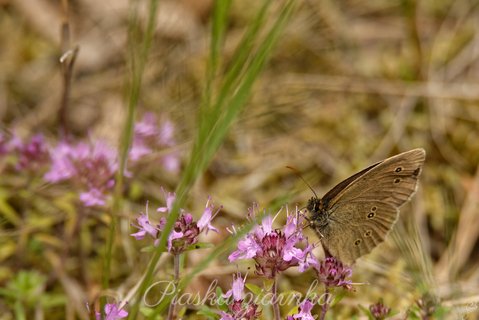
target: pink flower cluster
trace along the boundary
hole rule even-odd
[[[15,135],[8,137],[0,131],[0,158],[9,160],[2,162],[0,168],[2,169],[13,163],[16,170],[33,172],[39,175],[43,175],[44,180],[51,183],[70,183],[78,190],[80,199],[85,206],[104,206],[115,184],[115,176],[119,168],[117,151],[104,142],[100,141],[90,142],[73,142],[65,140],[59,143],[54,147],[49,147],[41,133],[25,140]],[[150,157],[160,150],[159,159],[167,171],[177,172],[180,167],[179,153],[173,149],[175,144],[173,123],[167,119],[160,123],[152,113],[146,113],[142,120],[135,124],[135,129],[132,147],[129,154],[130,165],[133,165],[143,159],[154,162],[158,157]]]
[[[215,208],[209,197],[203,213],[201,217],[198,221],[194,221],[192,214],[182,210],[171,231],[168,237],[168,251],[173,254],[178,254],[183,252],[198,242],[198,235],[202,232],[208,233],[209,230],[218,231],[211,223],[212,219],[214,218],[221,208]],[[163,230],[166,223],[166,216],[161,216],[157,224],[151,222],[148,213],[148,205],[145,213],[141,213],[137,220],[137,224],[133,226],[139,229],[136,233],[130,234],[137,240],[143,240],[147,235],[154,239],[154,246],[158,245],[159,235]],[[166,193],[166,206],[158,208],[157,212],[170,214],[175,198],[175,193]]]
[[[292,214],[287,217],[287,222],[283,229],[272,229],[273,220],[271,216],[265,217],[260,225],[238,242],[237,250],[230,254],[229,259],[230,262],[240,259],[254,259],[256,263],[256,273],[269,278],[273,278],[279,273],[291,267],[298,266],[300,271],[303,272],[311,266],[317,266],[318,262],[312,253],[313,246],[308,243],[307,239],[303,234],[300,225],[302,216],[298,214]]]
[[[71,144],[64,142],[57,145],[51,152],[52,164],[50,170],[45,174],[44,179],[52,183],[56,183],[64,181],[71,181],[81,190],[80,199],[86,206],[101,206],[105,205],[106,198],[109,191],[113,188],[115,183],[114,176],[118,169],[117,152],[104,143],[98,141],[93,144],[83,143]]]
[[[4,155],[11,154],[16,158],[16,162],[15,169],[19,171],[26,170],[31,172],[38,170],[43,166],[47,165],[50,160],[48,151],[48,147],[42,134],[35,135],[28,139],[21,139],[18,135],[13,135],[9,140],[0,132],[0,156]]]
[[[318,279],[328,287],[342,287],[349,290],[353,287],[350,278],[352,274],[352,269],[344,264],[340,261],[333,257],[327,257],[326,259],[322,260],[320,264],[315,267],[315,269]]]
[[[174,124],[168,120],[162,121],[160,125],[155,115],[151,113],[146,113],[141,121],[135,124],[133,144],[129,154],[129,158],[133,163],[137,162],[146,156],[150,157],[157,151],[162,150],[160,157],[159,155],[160,160],[167,171],[178,172],[180,167],[179,157],[177,152],[173,150],[167,150],[175,146],[176,143],[174,139]]]

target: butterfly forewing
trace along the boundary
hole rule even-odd
[[[376,165],[370,167],[370,169],[350,183],[333,198],[328,201],[329,207],[332,208],[337,202],[346,201],[350,201],[357,198],[382,200],[384,199],[398,206],[402,205],[412,196],[416,189],[418,178],[425,160],[425,151],[422,149],[415,149],[408,151],[384,160]]]

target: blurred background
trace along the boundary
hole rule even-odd
[[[427,157],[418,192],[410,203],[402,208],[400,219],[392,235],[380,248],[357,262],[353,279],[361,284],[337,306],[337,316],[362,315],[356,305],[367,306],[381,298],[403,317],[409,307],[434,308],[438,301],[456,317],[474,318],[479,308],[479,2],[466,0],[380,0],[368,1],[298,0],[295,10],[263,72],[254,86],[253,95],[206,172],[195,186],[188,203],[192,212],[200,213],[208,195],[225,208],[215,221],[221,232],[210,236],[211,242],[218,243],[227,236],[226,227],[244,222],[247,210],[256,201],[263,209],[286,198],[290,207],[305,205],[312,192],[287,166],[295,167],[321,196],[337,183],[370,164],[400,152],[419,147],[426,149]],[[71,1],[66,15],[65,2],[44,0],[0,0],[0,109],[1,131],[6,135],[14,133],[24,138],[41,132],[48,141],[58,141],[64,129],[79,139],[102,139],[117,147],[126,115],[126,90],[130,4],[125,0]],[[160,0],[154,39],[144,75],[137,120],[148,111],[175,124],[175,150],[183,161],[188,154],[195,128],[208,57],[212,0]],[[59,301],[52,309],[51,317],[61,319],[72,300],[75,280],[90,297],[99,290],[99,270],[91,269],[86,277],[79,279],[78,262],[73,258],[60,266],[54,263],[60,254],[64,231],[70,228],[75,211],[46,201],[44,184],[32,189],[13,172],[5,170],[1,177],[0,287],[5,286],[23,270],[39,272],[46,280],[41,290],[54,296]],[[160,186],[173,191],[180,173],[170,173],[150,164],[130,184],[129,204],[122,212],[125,218],[121,226],[125,234],[132,233],[128,225],[148,200],[159,205],[164,201]],[[227,62],[259,4],[256,0],[233,1],[222,59]],[[138,257],[131,244],[123,244],[127,263],[119,265],[113,280],[125,291],[138,279],[142,270],[131,271],[131,266],[148,261],[145,255]],[[206,290],[211,279],[219,277],[224,288],[229,286],[232,274],[238,267],[227,264],[226,257],[216,262],[192,283],[189,290]],[[62,102],[64,74],[59,60],[68,42],[79,49],[73,68],[68,109]],[[298,290],[309,285],[311,275],[288,272],[280,288]],[[101,242],[103,231],[88,231],[98,233],[99,240],[92,236],[86,251],[92,267],[99,263],[94,241]],[[0,298],[0,310],[11,310],[11,301]],[[23,222],[18,226],[10,225],[8,212]],[[191,265],[202,256],[194,251],[190,259]],[[147,17],[147,4],[140,11],[140,17]],[[70,28],[69,33],[60,33],[65,22]],[[6,312],[0,319],[11,319],[13,314]]]

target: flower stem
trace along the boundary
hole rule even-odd
[[[325,318],[326,312],[328,311],[329,307],[329,294],[330,296],[329,287],[327,286],[325,286],[325,294],[326,298],[324,302],[321,307],[321,312],[319,320],[324,320]]]
[[[175,254],[174,257],[174,281],[175,287],[176,289],[179,281],[180,263],[180,254]],[[168,320],[173,320],[175,317],[176,297],[173,297],[170,304],[168,314]]]
[[[278,282],[276,276],[274,279],[272,290],[272,304],[274,315],[274,319],[276,320],[280,320],[281,318],[280,314],[280,310],[278,302],[277,289],[277,284]]]

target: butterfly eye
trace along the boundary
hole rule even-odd
[[[357,247],[361,242],[361,239],[357,239],[354,243]]]
[[[371,211],[376,211],[377,209],[376,205],[375,207],[374,205],[371,209]]]
[[[395,184],[399,183],[401,180],[402,179],[396,178],[394,181]]]
[[[371,230],[369,230],[365,232],[364,236],[368,237],[371,236],[371,232],[372,234]]]
[[[396,173],[398,173],[402,171],[402,168],[401,167],[397,167],[395,170]]]
[[[376,215],[375,214],[374,212],[370,212],[367,216],[370,220],[372,218]]]

